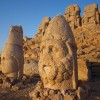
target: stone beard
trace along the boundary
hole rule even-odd
[[[71,89],[76,89],[77,87],[78,76],[77,75],[77,59],[76,48],[76,44],[74,38],[74,37],[70,28],[64,17],[61,15],[57,15],[55,18],[50,21],[49,26],[48,26],[46,31],[42,39],[42,42],[40,46],[40,57],[38,67],[39,65],[39,71],[41,78],[43,82],[44,88],[48,88],[56,90]]]

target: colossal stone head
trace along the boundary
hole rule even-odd
[[[45,88],[48,88],[56,90],[61,89],[59,90],[68,89],[75,89],[77,86],[77,61],[76,46],[75,42],[74,37],[70,28],[64,17],[61,15],[57,15],[55,18],[50,21],[49,26],[48,26],[42,39],[42,42],[40,46],[40,52],[39,67],[39,72]]]
[[[21,26],[11,26],[10,29],[10,33],[7,41],[3,51],[2,54],[1,58],[1,62],[2,68],[1,68],[3,73],[8,77],[19,78],[17,77],[22,77],[23,75],[23,65],[24,61],[23,52],[23,31]]]

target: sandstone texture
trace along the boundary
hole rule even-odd
[[[23,31],[21,26],[11,26],[10,29],[10,33],[7,41],[3,51],[2,50],[1,61],[1,68],[3,73],[8,77],[15,78],[15,79],[18,78],[22,78],[23,74],[23,66],[24,62],[23,49]]]
[[[44,35],[42,38],[42,42],[40,46],[40,57],[38,65],[39,67],[39,73],[41,78],[43,82],[44,87],[46,88],[55,89],[53,90],[61,89],[59,90],[68,89],[76,89],[77,87],[77,83],[78,79],[77,74],[77,63],[76,44],[74,38],[74,37],[68,23],[66,22],[65,18],[61,15],[57,15],[55,18],[50,21],[49,26],[48,26]]]

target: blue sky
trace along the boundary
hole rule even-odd
[[[66,7],[72,4],[77,4],[79,5],[81,9],[81,13],[83,13],[84,9],[84,6],[86,6],[90,4],[98,3],[100,9],[100,0],[0,0],[0,51],[1,51],[5,44],[8,36],[9,34],[9,29],[10,25],[22,25],[23,29],[24,35],[29,37],[33,37],[37,32],[38,27],[41,22],[42,18],[45,18],[43,17],[48,16],[52,18],[56,15],[59,14],[64,14],[65,12]]]

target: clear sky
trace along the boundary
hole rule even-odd
[[[0,51],[2,50],[6,42],[7,38],[9,34],[9,29],[10,25],[22,25],[24,34],[24,36],[32,37],[37,33],[37,29],[39,25],[41,22],[42,18],[45,18],[43,17],[48,16],[52,18],[56,15],[59,14],[64,14],[65,12],[66,7],[72,4],[77,4],[79,5],[81,9],[81,13],[83,13],[84,9],[84,6],[86,6],[90,4],[98,3],[100,9],[100,0],[0,0]]]

